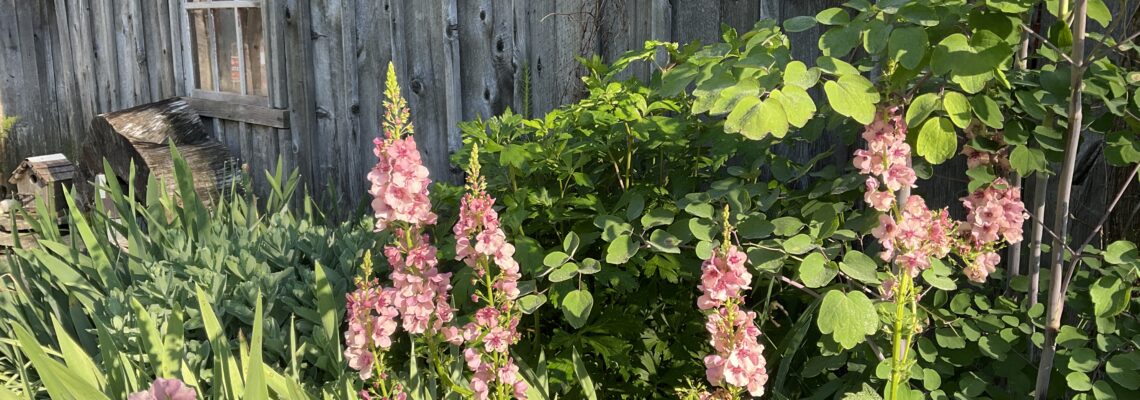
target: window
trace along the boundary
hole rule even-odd
[[[268,98],[267,58],[261,1],[187,0],[184,4],[187,15],[188,33],[191,55],[189,72],[192,72],[193,95],[197,97],[216,97],[221,94]]]

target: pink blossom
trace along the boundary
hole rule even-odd
[[[963,271],[969,280],[979,283],[984,283],[988,276],[996,270],[996,266],[1000,261],[1000,256],[994,252],[983,252],[976,257]]]
[[[347,307],[348,329],[344,332],[346,345],[344,353],[350,367],[358,371],[362,379],[369,379],[372,375],[374,358],[373,351],[389,349],[392,344],[392,335],[396,332],[398,311],[392,304],[394,290],[390,288],[380,288],[375,280],[358,282],[358,289],[347,295]]]
[[[437,217],[430,209],[431,205],[428,196],[428,189],[430,182],[428,171],[423,164],[413,137],[409,136],[405,138],[374,139],[375,148],[374,152],[379,160],[367,177],[371,183],[370,194],[374,197],[372,202],[377,231],[384,230],[393,222],[399,221],[412,225],[430,225],[435,223]]]
[[[184,384],[181,380],[159,378],[154,381],[149,389],[145,391],[133,393],[128,396],[128,400],[197,400],[197,394],[195,389]]]
[[[472,163],[468,171],[468,191],[461,200],[459,218],[452,230],[457,239],[456,257],[474,270],[477,282],[485,284],[484,290],[471,298],[477,302],[484,302],[484,307],[475,312],[475,318],[464,327],[463,336],[467,343],[464,356],[468,369],[473,372],[469,385],[476,399],[488,399],[491,393],[514,393],[516,398],[525,399],[528,386],[518,376],[518,370],[509,356],[509,347],[518,342],[520,336],[517,331],[518,315],[514,300],[519,296],[518,281],[521,277],[518,264],[513,257],[515,249],[507,240],[494,207],[495,201],[484,189],[483,179],[479,174],[478,153],[475,147],[472,156]]]
[[[714,385],[727,385],[744,388],[754,396],[762,396],[767,379],[766,364],[762,354],[764,347],[757,341],[761,331],[754,325],[756,314],[740,307],[745,301],[743,292],[748,289],[752,278],[744,264],[748,258],[733,245],[727,245],[715,251],[702,265],[702,282],[699,287],[703,294],[698,298],[698,308],[708,310],[706,326],[714,352],[704,358],[707,379]]]

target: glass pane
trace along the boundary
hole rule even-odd
[[[217,63],[217,69],[219,78],[217,90],[224,92],[241,93],[241,79],[240,56],[237,38],[236,22],[234,9],[213,9],[212,13],[213,17],[213,31],[216,39]]]
[[[247,95],[268,96],[266,67],[267,57],[261,8],[244,8],[239,10],[243,41],[243,46],[245,53],[245,75],[247,87]]]
[[[215,90],[213,75],[210,67],[213,63],[210,59],[210,45],[208,23],[208,14],[203,10],[191,10],[189,13],[189,23],[192,34],[190,35],[192,56],[194,75],[196,79],[196,88],[204,90]]]

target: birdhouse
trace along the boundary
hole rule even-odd
[[[24,159],[12,174],[9,183],[14,184],[17,192],[16,197],[26,210],[35,210],[35,199],[41,199],[49,209],[59,210],[65,210],[67,206],[63,196],[66,185],[70,184],[77,176],[76,167],[62,154],[54,154],[31,157]]]

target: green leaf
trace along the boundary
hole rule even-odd
[[[814,16],[797,16],[785,20],[782,25],[786,31],[790,33],[802,32],[812,28],[818,24]]]
[[[887,48],[892,26],[887,24],[877,19],[873,19],[867,22],[863,42],[864,48],[868,53],[873,54],[877,53]]]
[[[1070,389],[1081,392],[1092,390],[1092,385],[1089,376],[1083,372],[1073,371],[1066,375],[1066,381]]]
[[[580,328],[585,325],[590,315],[593,305],[593,298],[590,292],[585,290],[580,289],[569,292],[563,299],[561,306],[564,316],[574,329]]]
[[[967,98],[961,93],[953,91],[948,91],[943,94],[942,104],[943,108],[947,113],[950,119],[958,128],[963,129],[967,128],[972,118],[972,109]]]
[[[1093,302],[1095,315],[1099,317],[1110,317],[1118,315],[1126,310],[1131,300],[1131,293],[1132,287],[1116,276],[1102,276],[1095,281],[1089,289],[1089,293]]]
[[[34,337],[21,325],[10,326],[18,341],[17,348],[25,354],[39,375],[40,380],[44,386],[50,398],[103,400],[109,398],[101,393],[98,389],[69,371],[68,367],[49,357]]]
[[[701,218],[712,219],[714,215],[714,208],[710,203],[691,203],[685,207],[685,211],[690,214]]]
[[[323,331],[326,335],[325,339],[331,344],[335,344],[336,348],[337,354],[330,356],[337,361],[341,360],[340,347],[340,343],[338,316],[338,308],[336,299],[331,284],[328,280],[326,270],[320,262],[316,260],[314,270],[315,282],[316,288],[315,295],[317,302],[317,306]]]
[[[894,30],[890,35],[888,46],[888,54],[892,59],[897,60],[900,64],[908,69],[914,69],[918,67],[925,55],[925,51],[929,44],[925,28],[918,27],[908,27]]]
[[[694,64],[686,63],[682,63],[671,68],[663,72],[661,84],[658,90],[663,97],[672,97],[684,91],[691,83],[700,71]]]
[[[1039,149],[1021,145],[1016,145],[1011,152],[1009,158],[1010,164],[1019,175],[1026,176],[1034,172],[1046,172],[1048,165],[1044,152]]]
[[[924,158],[930,163],[935,165],[940,164],[951,158],[957,150],[957,139],[953,125],[948,118],[938,117],[926,121],[920,128],[916,142],[916,153]]]
[[[835,26],[823,33],[818,40],[818,47],[824,55],[834,57],[844,57],[854,49],[860,42],[860,32],[852,26]]]
[[[794,217],[787,216],[783,217],[780,217],[773,220],[771,222],[775,227],[774,233],[781,236],[790,236],[801,230],[804,225],[802,221]]]
[[[926,282],[935,288],[946,291],[952,291],[957,289],[957,286],[954,280],[946,276],[937,274],[933,269],[927,269],[922,272],[922,276],[925,282]]]
[[[583,361],[575,346],[571,352],[575,375],[578,379],[578,384],[582,389],[587,400],[597,400],[597,394],[592,379],[589,374]]]
[[[741,238],[748,239],[761,239],[769,236],[775,231],[775,225],[771,222],[767,221],[762,214],[758,214],[749,217],[737,226],[737,232]]]
[[[807,68],[803,62],[796,60],[788,63],[784,68],[784,86],[795,86],[803,89],[807,89],[815,86],[819,79],[821,72],[818,68]]]
[[[212,303],[201,287],[197,287],[196,291],[199,309],[204,327],[213,351],[212,357],[214,361],[213,370],[215,375],[213,385],[215,398],[222,398],[239,399],[239,393],[244,392],[243,381],[237,361],[233,355],[221,324],[213,310]]]
[[[566,281],[577,276],[578,274],[578,265],[572,262],[568,262],[553,270],[547,277],[549,281],[554,283]]]
[[[524,296],[518,299],[518,304],[520,311],[527,315],[531,314],[544,304],[547,302],[547,298],[544,294],[536,293]]]
[[[163,342],[162,337],[158,330],[157,325],[145,308],[137,299],[131,298],[131,307],[136,315],[140,338],[142,342],[142,347],[145,348],[149,362],[157,376],[174,376],[175,371],[180,369],[178,364],[173,360],[167,359],[163,346]]]
[[[564,239],[562,244],[565,252],[569,255],[573,255],[577,250],[580,244],[580,238],[574,231],[570,231]]]
[[[922,122],[933,112],[939,110],[941,106],[939,100],[937,93],[925,93],[918,96],[911,102],[906,111],[906,120],[907,126],[917,126]]]
[[[658,208],[654,209],[642,216],[641,220],[642,228],[645,229],[672,224],[674,220],[674,212],[664,209]]]
[[[760,86],[758,81],[753,79],[743,79],[736,84],[720,91],[717,95],[717,97],[709,111],[709,115],[719,116],[734,110],[740,103],[746,99],[757,99],[761,92]]]
[[[543,260],[543,265],[549,268],[556,268],[561,266],[569,261],[570,257],[566,253],[559,251],[555,251],[546,255]]]
[[[263,361],[263,342],[264,338],[263,325],[264,314],[263,314],[261,293],[258,293],[255,305],[254,318],[250,348],[245,375],[245,390],[243,399],[252,400],[268,400],[269,397]]]
[[[1137,261],[1139,257],[1137,247],[1134,243],[1124,240],[1120,240],[1109,244],[1106,248],[1103,254],[1104,260],[1111,264],[1117,265],[1131,263]]]
[[[826,25],[844,25],[852,21],[848,12],[849,11],[836,7],[825,9],[816,14],[815,19],[818,23]]]
[[[844,394],[842,400],[882,400],[882,398],[875,389],[870,386],[866,383],[862,383],[862,390],[858,392],[852,392]]]
[[[860,292],[844,293],[838,290],[833,290],[826,293],[820,308],[817,323],[821,333],[832,335],[833,339],[845,349],[851,349],[864,340],[866,336],[873,334],[878,330],[879,320],[873,302]]]
[[[1094,350],[1087,348],[1079,348],[1073,350],[1070,354],[1068,365],[1069,369],[1076,371],[1087,372],[1092,372],[1096,370],[1099,365],[1099,361]]]
[[[788,124],[787,117],[780,103],[776,101],[763,101],[758,98],[746,98],[741,100],[727,117],[724,126],[726,132],[733,133],[740,133],[748,139],[757,140],[762,139],[770,133],[774,136],[779,137],[785,136],[788,130]]]
[[[979,338],[978,345],[982,353],[991,358],[998,360],[1005,360],[1011,348],[1009,342],[996,335],[989,335]]]
[[[865,283],[870,283],[877,284],[881,282],[877,276],[878,265],[872,258],[861,252],[856,250],[849,250],[844,256],[843,260],[839,265],[840,270],[852,278]]]
[[[988,96],[982,95],[975,95],[970,101],[974,114],[984,123],[988,126],[995,129],[1002,129],[1003,125],[1004,117],[997,102]]]
[[[806,286],[810,288],[817,288],[825,286],[831,282],[838,273],[838,270],[830,264],[826,258],[820,253],[814,252],[804,257],[799,269],[799,279]]]
[[[93,387],[99,388],[103,388],[106,384],[107,379],[100,371],[92,359],[64,328],[56,317],[52,316],[52,321],[55,337],[58,341],[60,345],[59,351],[62,355],[69,372]],[[133,304],[137,302],[133,297],[132,300]]]
[[[932,369],[928,368],[924,368],[922,377],[923,383],[923,388],[928,391],[932,391],[936,390],[940,387],[942,382],[940,374],[936,371]]]
[[[610,243],[606,252],[606,262],[612,264],[618,265],[626,263],[630,258],[636,254],[639,248],[639,244],[634,241],[629,234],[623,234]]]
[[[871,123],[875,119],[876,106],[880,99],[879,93],[874,88],[873,84],[868,80],[860,75],[846,74],[839,77],[838,81],[828,81],[824,83],[824,91],[833,109],[841,114],[852,118],[864,125]]]
[[[810,96],[804,89],[797,86],[785,86],[784,88],[775,90],[769,95],[770,100],[774,100],[780,103],[782,109],[786,114],[787,122],[791,125],[801,129],[812,118],[817,110],[813,100]]]
[[[796,255],[803,254],[815,248],[815,245],[812,238],[805,234],[798,234],[784,241],[782,245],[784,250],[788,253]]]
[[[1103,27],[1108,27],[1112,20],[1112,15],[1104,0],[1087,0],[1087,17],[1092,20],[1095,21]]]
[[[601,271],[601,263],[597,260],[593,258],[586,258],[582,260],[581,264],[578,268],[578,273],[583,274],[594,274]]]
[[[663,229],[658,229],[653,232],[648,243],[650,247],[660,252],[678,254],[680,253],[679,245],[681,241],[674,235]]]

